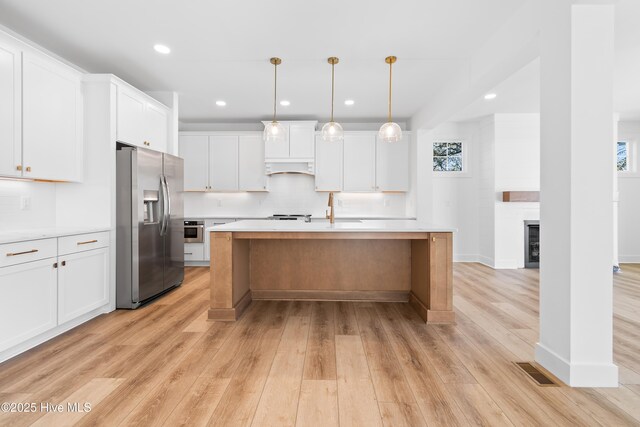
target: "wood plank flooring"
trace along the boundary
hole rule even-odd
[[[118,311],[105,315],[0,365],[0,402],[37,402],[37,412],[0,414],[0,426],[94,426],[179,426],[377,426],[505,425],[602,426],[640,425],[640,265],[622,265],[623,273],[614,277],[614,357],[621,370],[619,389],[582,389],[537,387],[512,362],[531,361],[538,332],[538,272],[534,270],[493,270],[479,264],[455,264],[454,278],[456,325],[426,326],[409,305],[401,303],[256,301],[237,323],[211,322],[207,320],[209,274],[206,268],[187,268],[184,286],[136,311]],[[39,411],[41,402],[66,405],[63,413]],[[91,404],[89,412],[67,413],[67,403]]]

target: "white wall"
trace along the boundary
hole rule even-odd
[[[477,195],[478,203],[478,257],[477,261],[490,266],[494,266],[495,254],[495,202],[496,198],[495,187],[495,124],[494,117],[492,116],[480,121],[479,127],[478,150],[475,151],[475,155],[478,156],[478,169],[477,173],[478,185],[478,191]]]
[[[185,193],[185,217],[213,216],[224,217],[267,217],[275,213],[296,214],[311,214],[315,217],[323,217],[327,208],[328,193],[315,191],[315,184],[314,177],[306,175],[292,175],[284,174],[271,176],[269,185],[270,191],[266,193],[256,192],[226,193]],[[397,217],[406,217],[406,198],[405,194],[389,193],[335,193],[335,216]]]
[[[640,165],[638,164],[640,147],[640,121],[620,121],[618,129],[619,140],[632,142],[635,146],[635,159],[637,168],[635,173],[627,174],[619,174],[618,189],[619,187],[619,256],[620,262],[629,262],[640,263]]]
[[[467,173],[461,176],[450,176],[431,173],[433,184],[433,222],[437,224],[446,224],[455,227],[457,231],[454,235],[454,261],[476,261],[478,253],[479,227],[478,206],[479,200],[477,196],[478,186],[478,181],[479,147],[479,124],[475,122],[463,122],[461,123],[446,123],[434,129],[432,133],[432,142],[437,141],[460,140],[464,142],[465,158]],[[430,155],[428,161],[428,170],[432,171],[432,156]]]

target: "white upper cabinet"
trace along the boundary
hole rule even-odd
[[[21,133],[21,86],[20,63],[20,50],[0,38],[0,175],[9,176],[22,176],[21,167],[22,152]]]
[[[381,191],[392,191],[405,192],[409,190],[409,144],[410,136],[407,132],[403,132],[403,137],[401,141],[394,143],[389,143],[378,140],[376,154],[376,190]]]
[[[203,191],[208,189],[209,183],[209,140],[207,135],[201,136],[181,135],[179,142],[179,154],[184,160],[184,191]]]
[[[117,140],[124,143],[166,152],[168,145],[168,139],[170,123],[169,109],[136,89],[120,84],[118,88],[117,103]]]
[[[323,140],[321,135],[316,136],[315,151],[315,191],[342,191],[343,187],[343,150],[344,144],[341,142],[327,142]]]
[[[361,133],[345,133],[344,140],[344,174],[343,191],[364,192],[371,192],[376,190],[376,138],[375,133],[369,132]]]
[[[210,189],[214,191],[238,191],[238,136],[224,136],[209,136],[209,167]]]
[[[83,152],[83,114],[81,84],[82,74],[55,60],[39,53],[23,52],[22,71],[23,171],[23,177],[67,181],[82,181]]]
[[[245,135],[239,136],[238,146],[239,166],[239,190],[244,191],[265,191],[267,188],[267,177],[265,173],[264,154],[264,143],[263,145],[262,135]]]

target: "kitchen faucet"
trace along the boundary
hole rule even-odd
[[[328,206],[330,207],[330,211],[326,213],[326,218],[329,219],[331,224],[335,224],[334,199],[334,194],[335,193],[331,192],[329,193]]]

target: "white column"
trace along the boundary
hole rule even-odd
[[[432,161],[433,139],[433,130],[419,129],[413,132],[416,139],[417,160],[416,177],[416,217],[418,220],[431,223],[433,220],[433,171]]]
[[[618,127],[620,118],[618,113],[614,114],[613,133],[614,131],[613,140],[614,140],[613,147],[614,154],[613,163],[613,242],[614,240],[613,249],[613,265],[617,272],[619,267],[619,192],[617,162],[617,144],[619,140],[618,135]]]
[[[571,386],[600,387],[617,387],[618,371],[612,360],[612,295],[613,213],[612,209],[613,187],[611,138],[613,134],[613,120],[614,6],[603,1],[542,0],[541,51],[541,250],[540,291],[540,338],[536,348],[536,361]]]

